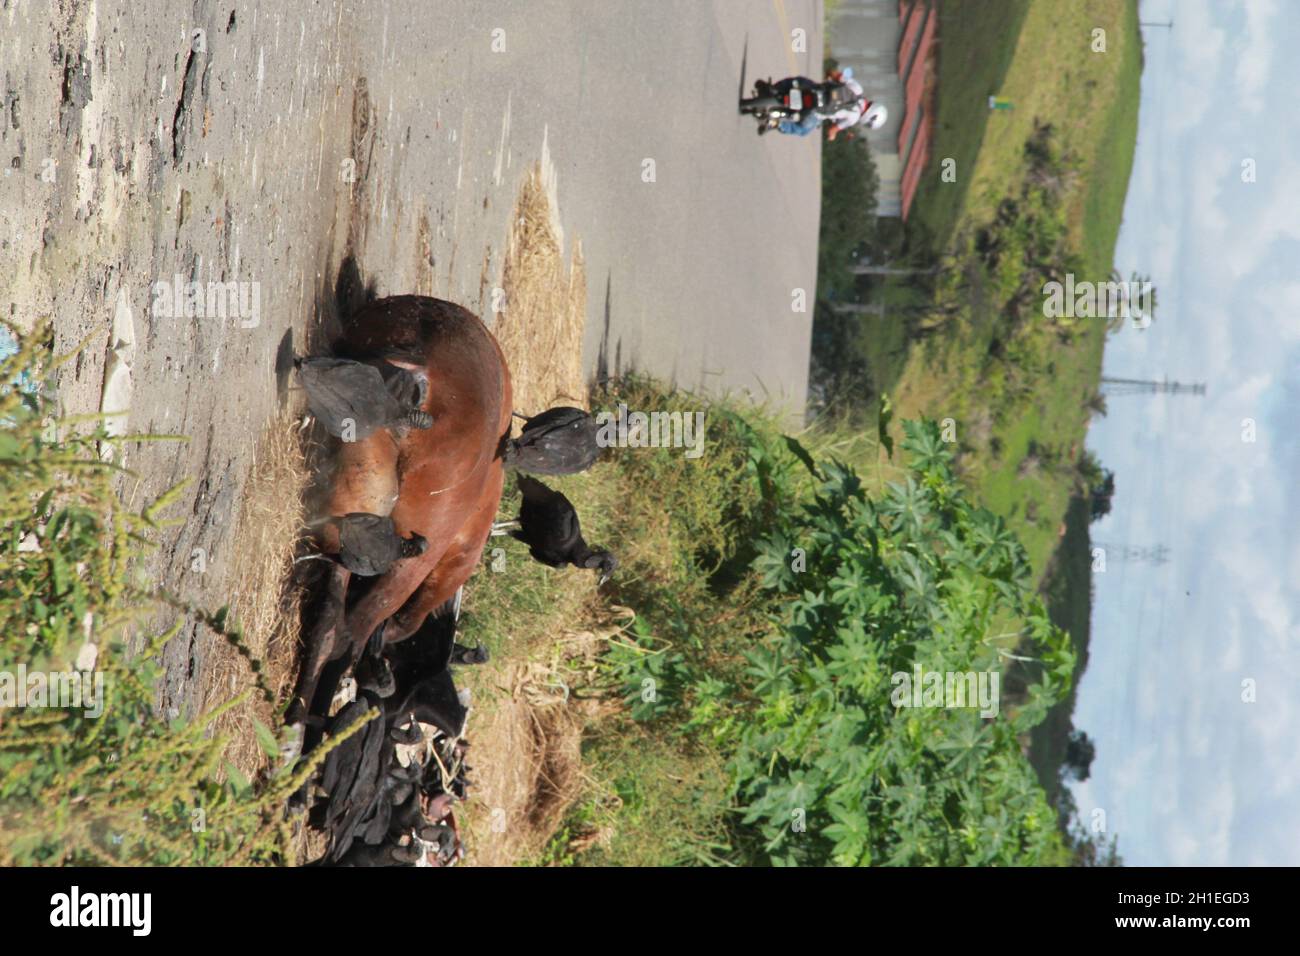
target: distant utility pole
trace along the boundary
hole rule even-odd
[[[1113,556],[1113,560],[1128,563],[1142,563],[1158,566],[1168,563],[1170,549],[1162,544],[1151,546],[1115,545],[1104,542],[1094,541],[1093,546],[1103,548],[1108,556]]]
[[[1169,394],[1186,394],[1202,396],[1207,392],[1205,383],[1190,384],[1168,381],[1142,380],[1108,377],[1102,376],[1103,389],[1107,395],[1152,394],[1158,393]]]

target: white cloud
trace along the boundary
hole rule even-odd
[[[1263,95],[1267,82],[1278,37],[1275,27],[1279,6],[1274,0],[1251,0],[1243,6],[1246,19],[1245,37],[1239,42],[1233,44],[1233,53],[1236,58],[1235,75],[1239,104],[1253,114],[1264,111],[1265,100]]]
[[[1181,800],[1163,807],[1164,842],[1169,854],[1168,863],[1179,866],[1202,865],[1227,865],[1230,860],[1230,836],[1236,799],[1234,782],[1225,775],[1191,780],[1181,789]]]
[[[1178,105],[1177,112],[1169,116],[1165,123],[1167,131],[1175,134],[1202,125],[1222,88],[1223,56],[1226,44],[1226,32],[1214,24],[1209,5],[1202,0],[1177,4],[1176,23],[1170,39],[1176,54],[1173,76],[1170,83]]]
[[[1300,4],[1258,3],[1231,6],[1190,0],[1172,8],[1176,26],[1167,40],[1150,35],[1135,170],[1120,237],[1118,267],[1150,272],[1160,294],[1156,322],[1144,333],[1121,332],[1106,344],[1107,375],[1207,382],[1207,396],[1116,396],[1090,434],[1089,445],[1118,476],[1112,516],[1094,526],[1094,538],[1120,545],[1169,545],[1172,559],[1164,566],[1116,563],[1096,577],[1089,667],[1080,688],[1075,723],[1098,742],[1092,780],[1075,797],[1105,808],[1130,864],[1300,864],[1300,753],[1294,745],[1300,731],[1300,542],[1294,531],[1300,524],[1300,449],[1293,420],[1300,397],[1300,284],[1294,267],[1300,256],[1300,124],[1287,122],[1300,81],[1300,57],[1273,52],[1300,44]],[[1242,158],[1257,160],[1257,182],[1241,183]],[[1241,679],[1257,680],[1257,702],[1241,702]],[[1242,418],[1257,422],[1257,442],[1242,442]]]

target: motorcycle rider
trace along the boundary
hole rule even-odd
[[[768,123],[760,125],[758,131],[761,135],[774,128],[787,135],[805,136],[811,133],[825,121],[832,123],[827,132],[828,141],[832,141],[841,133],[861,123],[869,129],[877,129],[884,125],[887,118],[886,108],[867,99],[864,90],[854,77],[852,67],[831,71],[826,82],[840,85],[846,94],[838,97],[839,105],[834,109],[823,114],[816,110],[808,110],[798,121],[782,120],[778,124]],[[801,85],[813,85],[811,81],[800,77]]]

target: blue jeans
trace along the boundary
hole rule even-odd
[[[797,123],[790,120],[783,120],[778,127],[779,131],[784,134],[800,136],[806,136],[815,131],[820,125],[821,120],[816,113],[810,110],[803,120]]]

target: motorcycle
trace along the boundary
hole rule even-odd
[[[773,127],[785,120],[800,122],[811,110],[823,114],[832,112],[839,107],[840,102],[849,92],[843,83],[832,81],[819,83],[806,77],[790,77],[774,83],[769,80],[758,80],[755,85],[755,96],[740,101],[740,112],[752,115],[759,121],[760,128]]]

